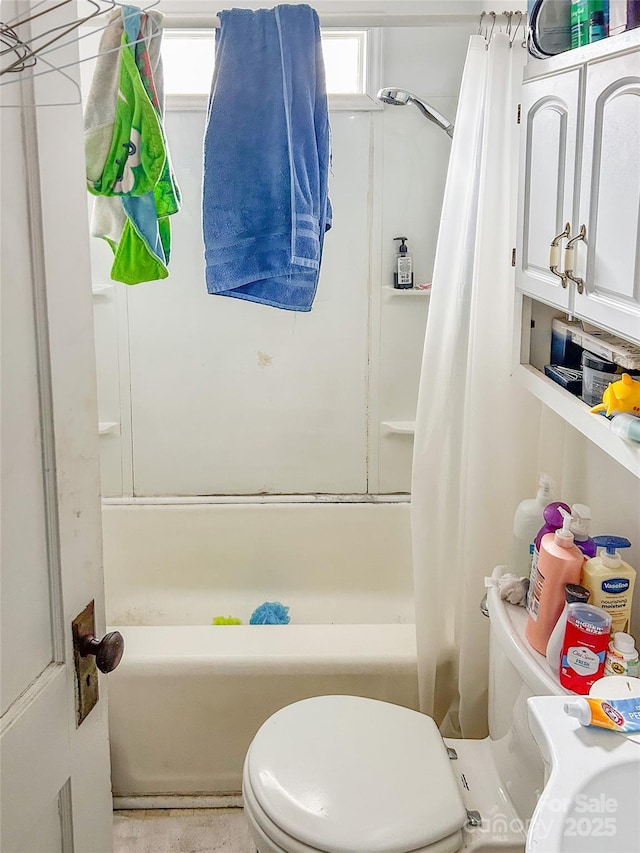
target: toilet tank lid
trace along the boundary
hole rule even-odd
[[[380,701],[350,696],[322,696],[297,702],[275,713],[257,732],[247,755],[247,770],[252,791],[264,812],[280,829],[313,848],[338,853],[397,853],[427,846],[458,832],[468,819],[458,785],[440,734],[432,718],[409,709]]]

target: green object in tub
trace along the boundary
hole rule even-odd
[[[212,621],[212,625],[242,625],[242,620],[238,618],[229,616],[228,617],[220,616],[215,616]]]

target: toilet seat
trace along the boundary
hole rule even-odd
[[[246,811],[275,846],[289,853],[363,853],[400,853],[407,852],[454,853],[462,844],[461,829],[468,817],[441,737],[432,719],[409,709],[379,701],[350,696],[321,696],[292,704],[274,714],[257,733],[247,753],[243,777]]]
[[[296,840],[276,826],[261,809],[256,800],[245,771],[243,775],[243,799],[245,816],[249,823],[259,853],[326,853]],[[411,850],[411,853],[457,853],[462,845],[462,833],[458,831],[428,847]],[[396,847],[393,853],[397,853]]]

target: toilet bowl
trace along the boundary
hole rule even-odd
[[[490,641],[489,737],[481,741],[443,740],[432,718],[401,706],[356,696],[320,696],[300,701],[277,711],[257,732],[248,750],[243,771],[243,793],[245,813],[255,847],[261,853],[451,853],[458,851],[520,853],[525,849],[526,825],[544,785],[544,761],[527,725],[527,699],[533,696],[565,693],[553,677],[544,658],[530,648],[524,639],[526,611],[500,600],[497,589],[489,589]]]

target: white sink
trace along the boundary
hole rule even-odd
[[[529,725],[547,766],[547,782],[534,812],[527,835],[526,853],[640,853],[640,743],[636,735],[632,738],[612,731],[582,726],[577,720],[566,715],[563,709],[567,697],[541,696],[528,699]]]

